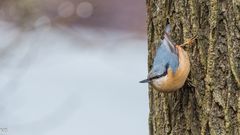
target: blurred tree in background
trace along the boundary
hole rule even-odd
[[[23,27],[31,27],[32,24],[34,20],[38,17],[39,17],[40,11],[40,9],[38,8],[40,4],[39,1],[33,0],[20,0],[22,1],[16,0],[2,0],[0,4],[1,6],[1,10],[3,19],[9,21],[14,22],[20,26]]]
[[[144,21],[146,17],[144,4],[135,0],[130,1],[126,0],[119,1],[105,0],[97,1],[99,0],[88,0],[84,1],[80,0],[1,0],[0,5],[0,19],[2,20],[9,21],[24,27],[32,27],[39,18],[44,16],[46,18],[51,21],[52,24],[61,24],[67,26],[76,25],[74,26],[79,26],[105,28],[127,30],[145,33],[146,28],[145,21]]]

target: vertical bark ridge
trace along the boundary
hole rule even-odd
[[[171,35],[176,43],[180,44],[198,33],[198,40],[191,46],[187,46],[185,50],[189,53],[191,65],[191,72],[188,80],[183,88],[177,92],[169,93],[160,93],[149,86],[149,96],[150,104],[149,125],[150,135],[163,135],[167,134],[178,135],[196,135],[200,134],[205,135],[211,134],[215,135],[222,134],[240,134],[240,89],[239,85],[240,71],[240,19],[240,1],[232,0],[227,1],[221,0],[184,0],[180,1],[166,0],[147,0],[148,18],[148,42],[149,46],[148,67],[150,71],[156,49],[164,32],[164,28],[168,19],[172,27],[172,31]]]

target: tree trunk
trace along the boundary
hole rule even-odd
[[[153,0],[147,0],[148,24],[148,36],[149,54],[148,61],[149,69],[151,68],[156,49],[162,37],[168,19],[172,28],[171,36],[176,43],[180,44],[197,34],[198,38],[192,46],[187,46],[185,50],[189,53],[191,64],[191,71],[188,80],[182,89],[176,92],[170,93],[162,93],[155,90],[150,86],[149,87],[150,110],[149,119],[149,125],[150,135],[163,135],[167,134],[182,135],[209,135],[240,135],[240,0]]]

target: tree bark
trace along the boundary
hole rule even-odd
[[[172,29],[171,35],[176,43],[180,44],[197,34],[198,38],[192,46],[188,46],[184,49],[189,53],[191,64],[191,71],[188,79],[183,88],[176,92],[170,93],[162,93],[155,90],[150,86],[149,87],[150,112],[149,117],[149,125],[150,135],[163,135],[167,134],[180,135],[209,135],[240,135],[240,0],[152,0],[147,0],[148,24],[148,49],[149,53],[148,60],[148,68],[151,68],[156,49],[162,37],[168,19],[171,25]]]

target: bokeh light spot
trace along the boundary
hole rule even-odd
[[[80,3],[79,3],[77,7],[77,11],[76,11],[78,16],[82,18],[90,18],[88,17],[92,16],[93,12],[93,5],[89,2],[82,2]]]

